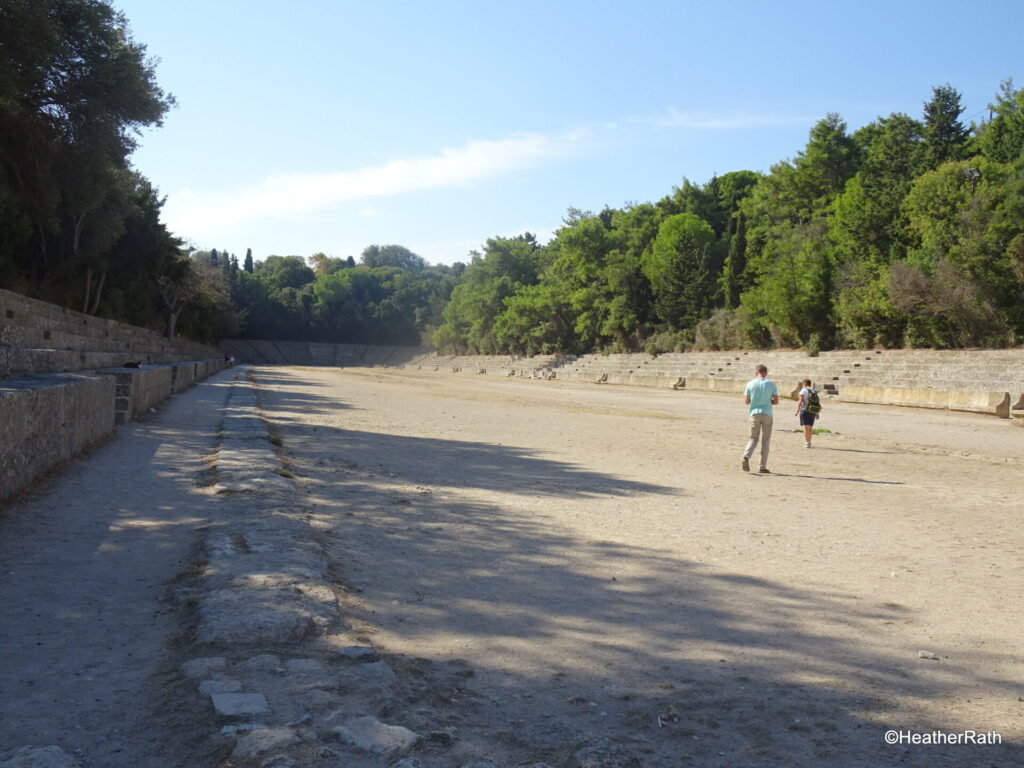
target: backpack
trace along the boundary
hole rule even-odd
[[[805,407],[806,412],[813,414],[820,414],[822,407],[819,396],[816,390],[809,388],[809,392],[807,397],[807,401]]]

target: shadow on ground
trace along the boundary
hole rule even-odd
[[[607,735],[633,745],[650,765],[749,766],[1014,766],[1024,764],[1022,744],[942,746],[886,745],[883,734],[890,728],[915,732],[1016,729],[1012,721],[963,723],[944,714],[941,700],[980,687],[1011,709],[1020,691],[1005,680],[988,679],[974,672],[992,658],[980,650],[968,658],[934,661],[879,651],[871,642],[890,625],[915,619],[905,606],[871,603],[854,594],[824,592],[723,570],[659,549],[582,539],[531,510],[529,499],[621,497],[623,528],[641,524],[645,496],[679,493],[677,489],[630,481],[544,457],[539,453],[489,444],[379,434],[321,426],[311,429],[284,429],[285,444],[296,471],[305,476],[314,518],[332,531],[328,545],[346,583],[365,592],[365,609],[349,618],[434,646],[466,649],[479,670],[479,700],[461,725],[461,738],[500,741],[511,763],[555,754],[557,745]],[[500,490],[524,502],[509,508],[459,496],[466,489]],[[267,393],[273,409],[288,408],[288,393]]]

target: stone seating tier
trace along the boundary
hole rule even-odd
[[[309,351],[312,365],[317,366],[332,366],[336,365],[336,354],[335,345],[323,343],[309,343]]]
[[[153,331],[106,319],[80,313],[5,290],[0,290],[0,378],[30,373],[64,372],[120,365],[130,361],[151,364],[220,356],[216,349],[184,339],[168,339]]]
[[[750,350],[668,353],[656,356],[643,353],[591,354],[575,357],[551,355],[528,357],[505,355],[442,355],[419,348],[380,348],[335,344],[333,362],[325,346],[315,354],[319,364],[348,365],[384,365],[409,369],[478,375],[513,376],[741,393],[744,385],[754,376],[754,365],[764,362],[785,396],[797,392],[801,380],[810,377],[824,394],[847,400],[962,409],[1004,413],[1016,403],[1024,403],[1024,350],[837,350],[810,356],[801,350]],[[254,341],[246,343],[265,357],[253,362],[272,362],[286,358],[280,344]],[[950,394],[937,396],[936,389]]]
[[[260,362],[264,362],[272,364],[286,364],[286,360],[284,356],[273,341],[257,340],[249,342],[256,354],[263,358]]]
[[[312,365],[312,359],[308,342],[303,343],[297,342],[287,342],[280,341],[274,342],[274,346],[287,364],[292,365]]]

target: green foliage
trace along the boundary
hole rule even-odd
[[[444,324],[435,333],[434,342],[439,349],[452,352],[471,352],[489,354],[505,351],[495,334],[495,321],[506,309],[505,301],[524,288],[537,284],[544,254],[532,233],[512,238],[494,238],[487,241],[483,254],[475,253],[460,282],[452,291],[450,301],[443,311]]]
[[[395,267],[403,269],[422,270],[428,265],[424,259],[403,246],[399,245],[371,245],[363,250],[361,257],[361,263],[368,267]]]
[[[960,122],[959,118],[963,111],[960,101],[960,94],[947,84],[933,89],[933,98],[924,105],[923,155],[926,168],[936,168],[944,163],[962,159],[966,154],[969,135],[968,129]]]
[[[751,323],[750,318],[744,309],[720,309],[710,317],[698,324],[695,333],[694,348],[698,350],[710,350],[714,351],[723,350],[741,349],[753,345],[748,330]]]
[[[709,224],[692,213],[683,213],[667,217],[661,224],[651,249],[644,262],[644,272],[652,285],[658,317],[672,330],[693,330],[711,307],[715,295],[710,262],[710,249],[715,240],[714,232]]]
[[[15,274],[41,296],[69,302],[76,293],[85,311],[97,312],[102,304],[102,290],[110,265],[105,255],[125,231],[125,220],[132,215],[133,177],[127,167],[138,129],[158,123],[173,101],[156,83],[152,62],[146,58],[145,47],[133,41],[123,16],[102,0],[63,0],[47,3],[13,0],[0,5],[0,174],[0,260],[4,272]]]
[[[977,129],[976,145],[982,154],[993,161],[1003,163],[1012,163],[1024,158],[1024,89],[1014,89],[1012,79],[1008,79],[1001,84],[995,103],[989,105],[993,117]]]
[[[271,256],[256,264],[248,248],[243,262],[224,249],[185,252],[159,219],[163,199],[127,162],[141,127],[158,124],[173,100],[158,87],[144,47],[132,40],[124,18],[105,0],[10,0],[0,4],[0,274],[3,284],[90,312],[212,341],[222,336],[414,345],[430,339],[443,351],[528,354],[646,349],[653,352],[777,345],[816,350],[834,345],[1011,345],[1024,336],[1024,93],[1004,81],[988,121],[965,129],[959,93],[949,85],[934,88],[919,120],[897,112],[850,133],[840,116],[831,113],[812,127],[804,148],[763,175],[742,169],[697,184],[685,179],[661,200],[591,213],[571,208],[550,243],[542,246],[533,235],[490,239],[468,265],[433,266],[402,245],[369,245],[359,258]]]

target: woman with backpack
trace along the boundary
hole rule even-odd
[[[820,416],[821,406],[819,395],[813,387],[811,379],[805,379],[799,394],[796,413],[803,428],[805,440],[805,448],[812,448],[813,427],[816,420]]]

